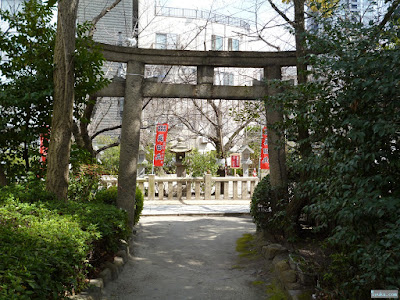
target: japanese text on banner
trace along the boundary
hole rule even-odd
[[[263,130],[262,135],[262,139],[260,160],[260,169],[264,169],[268,170],[269,168],[269,155],[268,144],[267,127],[264,127]]]
[[[158,124],[156,127],[156,137],[155,141],[154,154],[153,165],[156,166],[162,167],[164,163],[165,153],[168,129],[168,125],[169,124],[166,123],[162,124]]]

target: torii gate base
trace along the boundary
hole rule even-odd
[[[117,81],[112,83],[97,94],[98,97],[125,97],[122,123],[120,157],[118,183],[118,194],[117,205],[128,212],[130,227],[134,224],[135,193],[139,147],[142,101],[144,97],[169,98],[225,99],[230,100],[254,100],[261,99],[267,95],[273,95],[276,91],[268,88],[266,84],[260,84],[252,86],[214,86],[214,67],[264,68],[264,78],[268,80],[281,79],[281,67],[297,65],[295,52],[251,52],[197,51],[142,49],[102,44],[104,57],[109,61],[122,62],[127,63],[127,69],[126,80]],[[285,149],[278,145],[284,145],[282,135],[271,129],[273,124],[283,119],[282,113],[267,104],[267,118],[270,165],[270,178],[272,187],[281,187],[287,185]],[[144,79],[145,64],[163,65],[197,66],[197,85],[155,83]]]

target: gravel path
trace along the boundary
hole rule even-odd
[[[235,249],[237,239],[245,233],[255,233],[255,227],[250,217],[244,216],[239,217],[197,216],[142,216],[134,239],[132,243],[133,257],[126,265],[116,281],[109,283],[104,290],[104,300],[123,299],[161,299],[165,300],[194,299],[233,299],[265,299],[265,291],[252,283],[257,280],[257,271],[254,264],[238,267],[238,254]]]

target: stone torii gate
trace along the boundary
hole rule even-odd
[[[109,61],[127,63],[126,80],[116,80],[97,93],[97,97],[124,97],[124,106],[122,120],[120,157],[118,183],[118,195],[117,206],[128,211],[130,225],[133,227],[135,199],[135,193],[141,120],[142,99],[146,97],[167,98],[225,99],[230,100],[256,100],[275,93],[273,89],[268,89],[267,85],[262,83],[252,86],[228,86],[214,85],[214,68],[219,67],[254,68],[263,68],[265,80],[281,79],[281,67],[296,66],[296,56],[294,51],[286,52],[254,52],[198,51],[176,50],[143,49],[102,44],[104,58]],[[267,120],[269,143],[270,173],[271,187],[281,187],[287,184],[284,148],[278,147],[281,136],[269,126],[282,119],[282,114],[267,105]],[[157,65],[195,66],[197,70],[197,85],[158,83],[144,78],[145,64]]]

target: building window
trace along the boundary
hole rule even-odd
[[[233,86],[234,84],[234,74],[232,73],[223,73],[223,85]]]
[[[228,51],[239,51],[239,40],[230,38],[228,40]]]
[[[212,41],[211,49],[215,51],[222,51],[223,49],[223,38],[222,36],[212,35]]]
[[[178,35],[176,34],[168,34],[156,33],[156,37],[155,48],[158,49],[177,49],[178,47]]]

